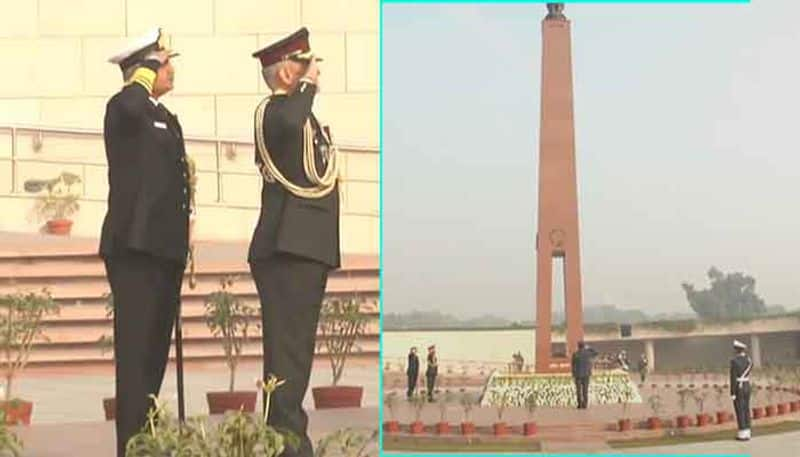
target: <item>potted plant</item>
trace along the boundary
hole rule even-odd
[[[298,450],[300,442],[297,436],[287,431],[281,431],[274,428],[258,415],[251,414],[240,410],[226,412],[223,420],[219,425],[213,439],[213,449],[217,452],[211,455],[238,457],[272,457],[280,455],[288,448]],[[204,453],[190,454],[179,453],[176,455],[194,455],[201,456],[210,455]]]
[[[415,421],[410,424],[410,434],[422,434],[424,431],[424,426],[422,420],[421,422],[422,413],[427,403],[427,400],[424,389],[417,392],[419,393],[413,395],[411,399],[412,404],[414,408],[415,416]]]
[[[716,401],[718,408],[716,415],[716,420],[717,424],[722,424],[726,422],[728,418],[729,414],[724,408],[723,402],[727,395],[726,396],[727,389],[715,383],[714,388]]]
[[[539,399],[538,398],[538,391],[534,390],[531,390],[525,399],[525,405],[528,412],[529,420],[523,424],[523,432],[524,436],[532,436],[536,434],[537,430],[537,425],[534,419],[534,415],[538,406]]]
[[[9,457],[9,456],[16,457],[22,457],[23,447],[23,443],[16,434],[12,433],[7,427],[3,411],[0,411],[0,456]]]
[[[627,390],[625,390],[620,393],[619,401],[622,406],[622,417],[619,419],[618,424],[619,431],[623,432],[632,430],[632,424],[631,420],[628,416],[628,412],[630,401],[632,400],[631,393]]]
[[[503,420],[503,416],[505,411],[508,406],[509,399],[509,395],[506,389],[504,389],[499,392],[493,392],[495,398],[493,402],[496,406],[496,410],[498,419],[493,425],[493,431],[495,436],[504,436],[509,434],[509,428]]]
[[[657,430],[661,428],[660,412],[661,412],[663,408],[663,404],[661,396],[657,394],[653,394],[648,399],[648,403],[653,413],[653,415],[647,419],[647,426],[649,430]]]
[[[800,367],[791,374],[795,388],[789,390],[796,395],[800,395],[800,387],[797,386],[800,385]],[[790,412],[795,412],[800,411],[800,399],[796,398],[790,402]]]
[[[687,388],[683,388],[678,391],[678,403],[682,414],[677,417],[677,424],[678,428],[687,428],[690,424],[690,418],[686,414],[686,409],[688,405],[688,400],[691,395],[692,397],[692,390]]]
[[[155,405],[148,411],[146,423],[142,430],[130,438],[126,444],[126,457],[162,457],[176,455],[180,446],[180,432],[176,420],[169,412],[165,404],[161,403],[155,395],[149,395]]]
[[[106,420],[110,421],[115,419],[116,405],[115,397],[111,397],[103,398],[103,407]],[[113,352],[113,336],[103,334],[98,340],[97,343],[101,350],[101,354],[105,354],[108,350]],[[114,305],[113,294],[109,292],[102,297],[106,299],[106,318],[112,320],[112,327],[113,325]]]
[[[228,390],[223,392],[207,392],[207,398],[210,414],[221,414],[226,411],[243,409],[248,412],[254,412],[257,398],[257,391],[235,391],[235,374],[242,352],[244,344],[247,340],[251,320],[256,314],[256,310],[233,294],[230,290],[235,281],[235,277],[227,276],[220,280],[220,289],[210,294],[205,300],[205,312],[206,324],[214,336],[218,338],[222,345],[225,356],[226,364],[229,370],[229,381]]]
[[[774,417],[777,413],[777,409],[774,402],[776,392],[776,388],[775,384],[771,384],[767,386],[766,393],[768,403],[765,409],[766,417]]]
[[[711,419],[705,412],[704,408],[706,400],[708,396],[708,392],[703,390],[699,390],[694,393],[694,399],[699,411],[696,416],[697,420],[697,426],[701,427],[705,426],[709,424]]]
[[[348,407],[360,407],[363,391],[362,386],[338,386],[346,361],[353,350],[358,339],[364,334],[368,318],[361,311],[362,301],[357,299],[333,299],[323,302],[320,319],[320,327],[322,335],[322,343],[326,348],[332,371],[332,386],[314,387],[312,392],[316,409]]]
[[[790,412],[790,405],[787,400],[786,393],[786,389],[782,385],[783,378],[782,375],[777,375],[775,379],[775,385],[777,392],[778,401],[777,405],[777,415],[784,415]]]
[[[72,186],[81,182],[80,177],[72,173],[63,172],[57,178],[44,180],[38,179],[30,179],[23,184],[26,192],[35,193],[46,191],[46,193],[38,198],[35,210],[40,220],[46,221],[46,229],[48,233],[58,235],[69,235],[73,222],[68,218],[79,210],[78,195],[71,191]]]
[[[450,425],[446,418],[447,413],[447,409],[449,405],[453,402],[453,397],[452,393],[447,389],[444,394],[440,396],[438,400],[438,404],[440,412],[440,421],[436,425],[436,433],[440,435],[450,434]]]
[[[753,405],[752,412],[752,419],[758,419],[763,418],[765,414],[765,409],[761,406],[757,406],[762,393],[762,389],[760,385],[752,384],[751,397]]]
[[[397,392],[391,392],[384,396],[384,404],[392,420],[389,420],[384,423],[384,428],[387,432],[392,433],[396,433],[400,431],[399,422],[393,418],[397,417],[395,415],[396,408],[398,404],[398,396]]]
[[[475,404],[475,402],[470,394],[462,389],[462,394],[460,398],[460,404],[464,412],[464,416],[460,426],[462,435],[468,436],[475,433],[475,426],[471,419],[471,411]]]
[[[215,428],[209,425],[203,417],[189,418],[185,424],[179,425],[177,420],[157,398],[151,396],[155,405],[148,413],[148,417],[142,430],[131,438],[126,445],[126,457],[214,456],[243,457],[273,457],[280,454],[288,447],[299,448],[299,439],[293,434],[276,430],[259,416],[239,411],[229,411]]]
[[[16,377],[25,367],[28,361],[34,341],[38,339],[48,340],[42,330],[42,323],[45,316],[58,313],[59,308],[52,298],[49,292],[45,289],[40,293],[17,293],[0,297],[0,351],[2,351],[5,383],[5,399],[0,405],[0,410],[4,411],[6,423],[11,424],[23,423],[29,425],[33,404],[13,397],[13,383]]]
[[[351,428],[344,428],[336,431],[325,436],[319,440],[315,448],[314,457],[338,457],[342,456],[351,457],[375,457],[379,454],[378,445],[378,434],[377,430]]]

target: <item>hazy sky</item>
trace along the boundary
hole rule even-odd
[[[584,305],[611,304],[654,312],[689,311],[680,283],[685,280],[705,288],[707,269],[713,264],[725,271],[743,271],[756,277],[757,290],[768,303],[800,306],[800,1],[772,0],[743,5],[566,5],[565,13],[572,23],[577,159]],[[384,5],[383,39],[383,219],[384,311],[432,310],[469,315],[487,312],[525,320],[534,317],[541,28],[545,5]]]

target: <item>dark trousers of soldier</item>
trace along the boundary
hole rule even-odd
[[[308,418],[302,407],[302,402],[308,387],[315,349],[316,333],[329,270],[328,266],[312,260],[285,254],[276,254],[269,259],[251,264],[250,268],[261,300],[264,361],[263,372],[265,380],[269,373],[287,381],[272,394],[268,421],[271,426],[288,429],[301,439],[300,448],[296,451],[289,449],[282,455],[309,457],[313,456],[313,446],[307,434]]]
[[[734,401],[734,408],[737,420],[737,425],[739,430],[750,429],[751,424],[750,413],[750,400],[751,388],[749,382],[747,382],[736,388],[736,397]]]
[[[106,270],[114,301],[114,353],[116,369],[116,412],[117,456],[125,456],[125,446],[130,437],[139,432],[145,424],[147,413],[153,404],[148,395],[158,395],[166,368],[183,276],[184,267],[176,262],[158,258],[142,253],[133,253],[105,260]]]
[[[408,375],[407,373],[408,380],[407,387],[408,385],[407,394],[407,398],[411,398],[414,392],[418,378],[418,373],[409,373]]]
[[[433,395],[435,388],[435,384],[437,373],[435,372],[426,372],[427,392],[427,396],[429,401],[433,401]]]
[[[578,409],[586,409],[588,406],[588,395],[589,377],[576,377],[575,382],[577,398]]]

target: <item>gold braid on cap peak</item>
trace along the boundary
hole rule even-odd
[[[268,182],[278,182],[288,191],[298,197],[308,199],[318,199],[327,196],[336,186],[339,176],[338,162],[337,158],[338,152],[336,147],[332,143],[323,129],[321,133],[330,144],[330,157],[324,174],[320,176],[316,166],[313,140],[314,134],[310,120],[306,120],[303,129],[303,166],[307,179],[314,185],[310,187],[303,187],[290,182],[280,171],[274,163],[266,146],[263,130],[265,110],[270,97],[266,97],[257,107],[255,117],[256,148],[262,162],[260,169],[263,179]]]

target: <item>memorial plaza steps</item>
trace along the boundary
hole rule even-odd
[[[30,367],[74,369],[79,370],[84,366],[112,366],[113,351],[103,349],[98,341],[102,336],[112,336],[112,319],[106,315],[106,294],[110,291],[105,275],[104,265],[97,255],[97,241],[93,239],[0,233],[0,295],[21,292],[48,290],[61,307],[58,315],[47,316],[43,328],[46,338],[36,341],[30,357]],[[186,273],[182,293],[182,312],[184,355],[187,362],[220,361],[224,357],[221,345],[205,325],[204,305],[207,295],[220,288],[220,279],[230,276],[237,278],[230,290],[258,311],[259,305],[257,293],[246,262],[247,243],[197,241],[196,288],[190,289]],[[342,268],[331,273],[327,286],[326,296],[330,298],[357,297],[364,300],[362,310],[369,318],[365,334],[358,342],[355,356],[377,360],[379,347],[379,263],[377,255],[344,255]],[[251,337],[244,347],[243,358],[261,358],[260,330],[255,326],[261,319],[255,316],[249,333]],[[318,357],[325,353],[324,344],[319,344]]]

